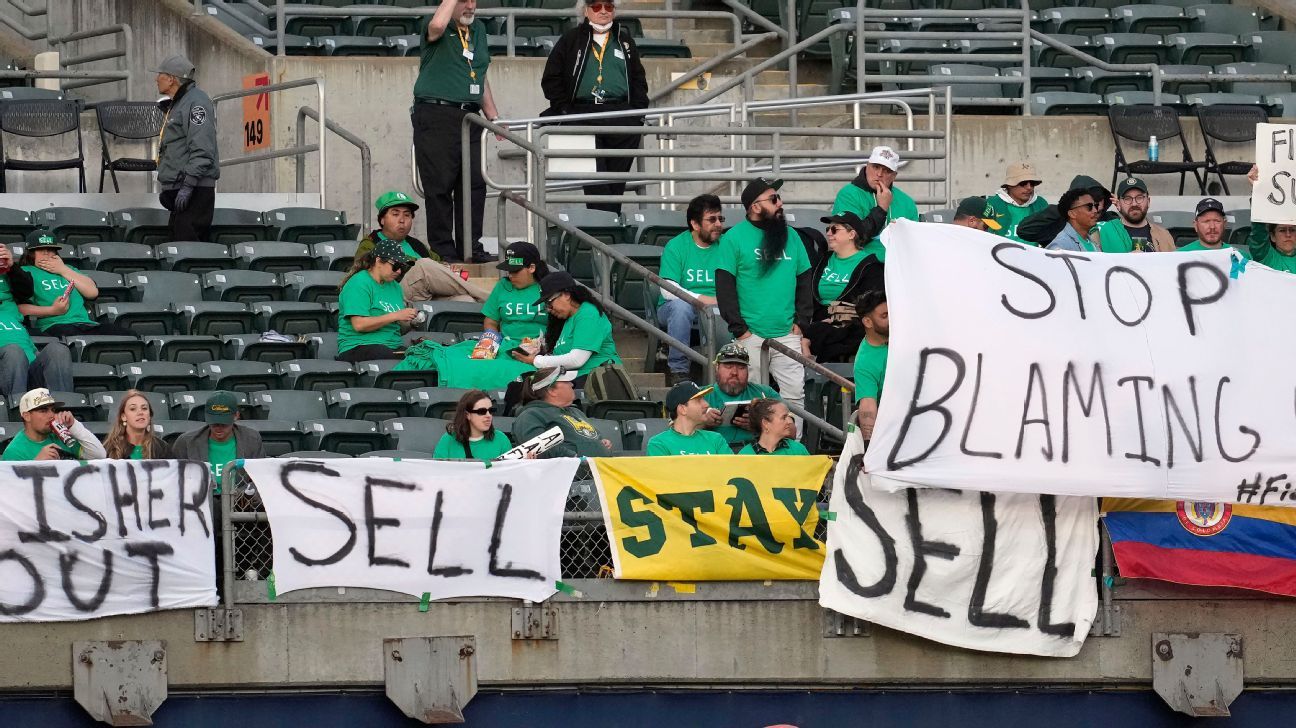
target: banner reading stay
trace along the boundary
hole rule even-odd
[[[0,499],[0,622],[79,620],[168,609],[208,606],[216,604],[213,526],[209,504],[210,477],[205,464],[177,461],[99,461],[82,464],[72,461],[0,463],[0,482],[4,483],[4,497]]]
[[[832,462],[824,456],[710,456],[595,458],[595,473],[614,564],[614,576],[621,579],[685,581],[803,579],[817,579],[823,560],[823,544],[813,536],[820,519],[815,500]]]
[[[875,488],[863,468],[863,443],[857,434],[851,434],[839,461],[830,504],[837,516],[828,529],[827,556],[820,584],[820,605],[835,611],[943,643],[971,649],[1050,656],[1073,656],[1080,650],[1097,610],[1097,592],[1091,572],[1098,547],[1097,501],[1093,498],[981,493],[940,489],[906,489],[894,493]]]
[[[496,596],[541,601],[553,594],[560,576],[559,549],[564,505],[579,459],[566,458],[492,463],[370,459],[356,460],[247,460],[244,464],[264,502],[272,532],[276,588],[279,593],[315,587],[368,587],[439,599],[466,596]]]
[[[915,486],[1066,495],[1120,496],[1269,505],[1296,505],[1296,406],[1296,337],[1286,334],[1286,312],[1296,311],[1296,276],[1275,271],[1226,250],[1125,255],[1041,250],[966,228],[901,220],[887,228],[887,290],[891,324],[887,375],[866,464],[876,486],[892,489]]]

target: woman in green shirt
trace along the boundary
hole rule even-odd
[[[109,459],[131,459],[135,460],[170,459],[172,455],[169,447],[152,432],[153,413],[148,398],[138,390],[129,390],[124,395],[117,410],[113,424],[104,442],[104,446]]]
[[[549,273],[547,266],[543,261],[537,248],[531,242],[511,242],[505,250],[502,262],[496,266],[507,274],[495,286],[483,305],[484,329],[501,333],[504,338],[520,341],[526,338],[536,338],[544,333],[549,318],[544,305],[540,300],[540,283]]]
[[[452,459],[492,460],[512,448],[512,444],[504,433],[496,429],[493,424],[495,408],[494,403],[485,391],[474,389],[464,394],[459,401],[452,420],[447,426],[447,432],[438,441],[433,454],[433,458]]]
[[[788,407],[780,400],[768,399],[756,399],[751,402],[748,409],[751,428],[756,437],[754,441],[741,449],[738,455],[809,455],[808,450],[795,439],[796,433],[795,421]]]
[[[546,276],[541,285],[541,295],[550,315],[545,334],[545,347],[549,354],[531,355],[516,349],[509,352],[514,358],[539,368],[560,367],[578,372],[574,385],[580,387],[589,372],[606,363],[621,364],[613,338],[611,321],[588,289],[581,285],[568,273],[559,271]]]
[[[53,336],[73,336],[87,334],[137,336],[130,329],[112,324],[98,323],[90,313],[86,302],[95,300],[99,294],[97,286],[92,279],[66,264],[59,255],[62,246],[51,235],[41,235],[37,241],[27,248],[19,262],[23,270],[31,275],[33,283],[33,293],[28,302],[19,304],[19,313],[36,319],[36,326],[42,334]]]
[[[816,281],[813,322],[803,331],[803,353],[820,361],[847,362],[858,347],[864,332],[850,305],[858,295],[870,290],[881,290],[884,286],[884,265],[871,249],[881,243],[871,242],[886,224],[887,211],[876,205],[864,220],[850,211],[820,218],[827,225],[826,234],[830,254],[815,264],[811,274]]]
[[[338,305],[338,360],[354,363],[369,360],[402,358],[397,350],[403,347],[402,333],[414,320],[417,311],[406,306],[399,278],[410,265],[410,260],[396,241],[384,239],[376,243],[372,251],[356,259],[351,270],[341,284]]]

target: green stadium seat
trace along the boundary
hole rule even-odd
[[[1170,49],[1165,45],[1161,36],[1148,33],[1110,33],[1096,36],[1095,40],[1100,48],[1100,56],[1109,63],[1120,64],[1128,64],[1165,63],[1169,61]]]
[[[74,362],[72,366],[73,386],[77,391],[87,395],[104,391],[113,391],[121,389],[124,383],[114,367],[108,364],[103,364],[88,362]]]
[[[351,26],[351,21],[348,15],[343,12],[336,15],[316,16],[296,16],[290,15],[285,19],[284,33],[315,38],[322,36],[341,35],[349,31]],[[272,13],[267,15],[267,27],[271,30],[276,30],[276,16]],[[318,4],[312,3],[286,3],[288,7],[297,6],[311,7]]]
[[[333,360],[300,358],[274,363],[275,370],[283,386],[292,389],[324,392],[334,389],[340,389],[358,386],[358,376],[350,363]]]
[[[111,323],[126,327],[138,336],[162,336],[176,334],[178,329],[176,315],[170,306],[144,302],[95,303],[91,309],[93,317],[100,323]]]
[[[169,271],[148,271],[124,274],[124,283],[134,291],[135,300],[156,304],[163,304],[203,300],[199,277],[189,273]]]
[[[1271,111],[1275,117],[1289,118],[1296,117],[1296,93],[1281,93],[1279,94],[1269,94],[1264,97],[1264,102]]]
[[[1100,95],[1092,93],[1072,92],[1054,92],[1031,93],[1030,105],[1032,115],[1044,116],[1051,115],[1086,115],[1103,113],[1107,107]]]
[[[1042,11],[1039,18],[1046,23],[1049,34],[1072,34],[1094,36],[1112,32],[1117,24],[1107,9],[1091,7],[1053,7]]]
[[[7,208],[0,208],[0,243],[6,244],[21,243],[25,242],[26,236],[37,229],[36,225],[32,224],[31,212]]]
[[[117,366],[118,365],[143,360],[145,355],[145,345],[143,341],[132,336],[88,335],[65,337],[65,341],[70,348],[74,361]]]
[[[296,242],[274,241],[250,241],[232,245],[232,254],[237,263],[238,268],[279,274],[289,271],[309,270],[315,266],[315,260],[308,245]]]
[[[35,226],[48,231],[67,244],[78,245],[95,242],[104,242],[113,240],[114,234],[113,225],[108,213],[102,211],[76,207],[54,206],[35,210],[31,214],[31,220]]]
[[[398,36],[418,33],[420,19],[416,16],[379,16],[353,15],[352,19],[352,30],[356,36],[366,36],[377,39],[384,39],[389,36]],[[347,10],[363,12],[370,4],[354,4],[346,6]]]
[[[256,316],[258,328],[263,331],[276,331],[282,334],[295,336],[328,330],[330,322],[336,318],[324,304],[292,301],[270,301],[250,304],[250,308]]]
[[[200,379],[197,371],[193,365],[181,362],[153,361],[139,361],[118,366],[118,375],[123,377],[130,388],[166,394],[200,389]]]
[[[284,41],[285,55],[292,56],[314,56],[319,55],[317,46],[312,38],[305,36],[293,34],[284,34]],[[277,53],[277,37],[268,37],[253,33],[247,33],[245,37],[259,47],[271,53]]]
[[[1257,8],[1240,4],[1199,4],[1186,9],[1186,13],[1193,21],[1193,30],[1204,32],[1223,33],[1233,35],[1246,35],[1260,30],[1260,14]]]
[[[939,79],[944,76],[983,76],[991,79],[999,77],[998,69],[987,65],[940,63],[931,66],[928,70],[928,76],[932,85],[942,86],[947,84]],[[951,93],[957,105],[960,100],[979,98],[1001,98],[1005,96],[1003,86],[992,81],[987,83],[954,82],[948,84],[951,88]],[[815,224],[819,224],[817,218]]]
[[[317,420],[303,420],[301,424],[305,446],[314,449],[336,452],[352,456],[359,456],[384,446],[387,440],[386,436],[380,432],[376,423],[365,420],[321,419]]]
[[[312,255],[315,260],[315,267],[321,270],[327,270],[345,272],[349,269],[353,261],[358,242],[349,240],[333,240],[324,242],[315,243],[310,246]]]
[[[392,54],[396,56],[417,56],[421,53],[420,42],[420,37],[416,34],[411,34],[407,35],[391,36],[386,39],[388,43],[393,49]]]
[[[214,271],[233,268],[235,264],[228,246],[216,243],[182,241],[163,243],[157,246],[156,253],[161,269],[202,275]]]
[[[910,54],[929,53],[933,55],[933,59],[908,60],[896,61],[888,59],[879,61],[879,72],[890,75],[904,75],[925,73],[932,64],[940,62],[936,54],[951,52],[948,42],[940,40],[910,39],[899,39],[885,38],[878,41],[878,53]],[[844,47],[841,52],[847,53]]]
[[[104,271],[82,270],[82,273],[94,281],[99,292],[96,303],[124,302],[130,300],[131,290],[123,283],[123,278],[120,274]]]
[[[182,435],[205,426],[204,422],[188,420],[184,421],[167,419],[160,420],[155,418],[152,423],[152,427],[154,434],[168,444],[172,444]]]
[[[642,58],[658,58],[691,59],[693,54],[690,48],[682,41],[678,40],[651,38],[637,38],[636,45],[640,52]]]
[[[427,313],[426,330],[432,332],[469,333],[482,331],[483,318],[481,311],[481,304],[473,302],[445,301],[425,301],[414,304],[415,309]]]
[[[1287,31],[1258,31],[1249,33],[1241,37],[1247,42],[1246,60],[1254,62],[1264,62],[1290,65],[1293,61],[1293,50],[1296,46],[1296,32]]]
[[[620,422],[642,418],[664,417],[664,404],[659,401],[633,400],[601,400],[584,405],[585,414],[589,417],[594,418],[612,420]]]
[[[193,301],[175,305],[181,324],[179,328],[190,334],[221,336],[246,333],[254,329],[254,316],[245,304],[236,302],[214,301]]]
[[[406,391],[406,390],[436,386],[438,379],[435,370],[393,370],[400,360],[390,359],[362,361],[356,364],[355,369],[359,376],[359,387],[374,387]]]
[[[316,450],[298,450],[278,456],[280,458],[307,459],[315,460],[322,459],[348,459],[353,456],[335,452]]]
[[[1154,103],[1154,94],[1150,91],[1119,91],[1106,94],[1105,99],[1106,103],[1111,104],[1129,105]],[[1175,94],[1161,93],[1161,104],[1179,108],[1186,108],[1181,97]]]
[[[1215,68],[1215,72],[1226,76],[1237,75],[1282,75],[1291,77],[1290,68],[1285,64],[1244,62],[1240,63],[1223,64]],[[1293,90],[1292,82],[1272,81],[1225,81],[1224,88],[1227,92],[1252,94],[1260,96],[1272,93],[1285,93]],[[1296,60],[1296,49],[1293,49],[1293,60]]]
[[[62,408],[71,412],[76,419],[84,424],[95,419],[96,411],[85,394],[78,392],[64,392],[54,391],[50,393],[55,400],[63,404]],[[21,416],[17,411],[16,402],[12,412],[12,421],[22,423]]]
[[[217,392],[213,390],[204,390],[188,392],[177,392],[168,396],[169,416],[176,420],[187,421],[202,421],[205,415],[204,409],[208,400]],[[248,398],[246,394],[234,391],[234,395],[241,408],[248,406]],[[155,420],[159,415],[155,409]]]
[[[627,214],[627,220],[630,226],[634,228],[634,242],[638,244],[664,246],[670,239],[689,229],[683,211],[649,208]]]
[[[602,437],[610,440],[613,446],[613,452],[616,453],[625,450],[625,445],[621,423],[613,420],[594,418],[588,418],[588,420],[599,432]]]
[[[145,338],[146,351],[145,358],[152,361],[166,361],[187,363],[194,366],[222,357],[222,343],[217,337],[196,335],[168,335],[166,336],[150,336]]]
[[[921,214],[922,220],[926,222],[948,224],[952,223],[956,211],[950,207],[943,209],[931,210]]]
[[[1075,91],[1076,81],[1070,68],[1032,67],[1030,71],[1031,81],[1031,92],[1064,91]],[[1008,78],[1020,78],[1022,74],[1022,68],[1003,68],[1002,75]]]
[[[1139,4],[1123,5],[1112,10],[1111,15],[1117,22],[1117,28],[1120,32],[1131,33],[1149,33],[1162,36],[1191,31],[1192,20],[1181,7],[1148,3],[1150,4]]]
[[[169,224],[170,213],[166,209],[156,208],[138,207],[136,208],[126,208],[114,211],[111,215],[115,231],[115,238],[126,242],[156,245],[170,241]]]
[[[1194,32],[1174,34],[1165,38],[1166,44],[1172,46],[1171,59],[1178,64],[1198,64],[1214,66],[1226,63],[1241,62],[1246,53],[1246,48],[1236,35],[1217,33]]]
[[[1264,106],[1264,101],[1259,95],[1237,93],[1221,92],[1219,93],[1198,93],[1185,95],[1184,100],[1186,104],[1208,106],[1219,104],[1224,105],[1251,105]]]
[[[216,360],[203,363],[197,368],[206,388],[248,393],[258,391],[274,389],[279,386],[279,379],[271,364],[253,361],[231,360]]]
[[[313,208],[294,207],[269,210],[264,215],[264,219],[273,239],[307,244],[337,240],[356,239],[359,227],[348,225],[344,213],[338,211]]]
[[[182,333],[204,333],[179,330],[179,317],[176,312],[176,306],[200,299],[201,293],[196,287],[197,277],[188,273],[169,271],[146,271],[126,274],[123,283],[141,300],[121,303],[105,303],[96,305],[97,315],[103,320],[127,326],[140,335],[168,335]]]
[[[1228,236],[1228,243],[1233,246],[1244,248],[1248,246],[1248,238],[1252,223],[1249,209],[1227,210],[1225,214],[1226,222],[1226,229]]]
[[[376,423],[391,418],[409,416],[410,405],[401,392],[384,389],[357,387],[330,391],[325,394],[329,414],[331,418],[352,419],[364,419]]]
[[[116,242],[100,242],[96,241],[80,245],[77,251],[82,263],[82,268],[122,274],[158,270],[160,266],[155,254],[153,246],[138,243]]]
[[[328,419],[328,415],[325,395],[319,392],[304,390],[293,390],[276,389],[248,393],[248,401],[256,420],[285,420],[298,421],[320,419]]]
[[[289,300],[324,304],[335,303],[338,299],[340,286],[345,274],[339,271],[304,270],[285,272],[281,274]]]
[[[559,220],[579,229],[595,239],[608,245],[626,243],[629,237],[620,216],[606,210],[594,210],[583,208],[564,208],[558,212]],[[574,236],[568,234],[555,227],[551,232],[557,232],[559,243],[554,250],[559,256],[556,260],[579,281],[588,282],[593,281],[594,269],[593,254],[589,247]]]
[[[116,409],[126,394],[126,390],[119,391],[98,392],[90,395],[88,399],[95,412],[95,420],[110,422],[116,417]],[[169,410],[168,395],[162,392],[142,391],[143,396],[149,400],[150,406],[155,418]]]
[[[316,45],[324,56],[337,57],[352,57],[356,56],[379,57],[398,55],[395,48],[388,44],[385,37],[376,37],[345,35],[327,35],[314,38]]]
[[[625,308],[642,316],[648,315],[644,308],[644,287],[647,281],[642,275],[634,271],[626,264],[609,259],[611,269],[610,290],[615,302]],[[651,245],[626,244],[611,246],[611,249],[616,251],[655,273],[659,271],[663,248]]]
[[[267,229],[260,212],[242,209],[217,207],[213,212],[213,218],[210,232],[211,242],[227,245],[232,245],[242,242],[264,239],[267,235]]]
[[[624,438],[627,452],[645,452],[648,440],[669,428],[670,421],[656,416],[649,418],[637,418],[623,422]]]
[[[460,398],[470,390],[463,388],[429,386],[406,390],[406,398],[410,405],[413,413],[420,416],[431,418],[445,418],[446,414],[454,411]]]
[[[968,56],[967,61],[1000,68],[1015,66],[1020,69],[1021,63],[1022,42],[1018,40],[977,40],[974,33],[971,37],[950,42],[951,48]],[[1016,61],[983,61],[976,57],[979,54],[1015,54],[1019,56]]]
[[[261,271],[239,270],[222,270],[204,274],[202,278],[203,296],[204,300],[237,302],[249,305],[261,302],[274,301],[282,299],[283,287],[277,275]]]
[[[309,334],[305,337],[310,345],[310,357],[317,359],[336,359],[337,353],[337,332],[333,331]]]
[[[304,437],[298,421],[265,420],[249,420],[240,420],[240,425],[247,427],[258,432],[262,439],[263,446],[268,457],[280,457],[289,452],[303,449],[303,443]]]
[[[290,342],[262,340],[261,333],[235,333],[222,336],[223,346],[223,358],[272,364],[293,359],[303,358],[309,355],[310,345],[304,341],[296,341]]]
[[[447,420],[418,417],[401,417],[386,420],[380,423],[380,428],[387,441],[385,446],[394,449],[432,453],[441,437],[446,434]]]

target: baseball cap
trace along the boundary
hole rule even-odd
[[[532,392],[538,392],[558,382],[570,382],[575,380],[579,374],[578,370],[572,369],[566,369],[562,367],[553,367],[544,369],[538,370],[530,385]]]
[[[37,239],[37,241],[27,246],[27,250],[46,249],[52,249],[56,250],[61,249],[62,245],[58,243],[55,237],[47,233],[43,233]]]
[[[179,79],[190,80],[194,78],[196,70],[194,64],[182,55],[174,55],[167,58],[150,72],[166,74],[173,76]]]
[[[1007,187],[1015,186],[1026,181],[1033,181],[1036,185],[1040,185],[1042,181],[1033,164],[1026,162],[1017,162],[1008,166],[1004,181],[1002,186]]]
[[[378,212],[379,218],[388,208],[400,206],[407,207],[416,212],[420,206],[412,200],[407,194],[399,191],[388,191],[380,196],[375,202],[375,206]]]
[[[561,271],[549,273],[541,282],[540,303],[546,303],[557,294],[576,288],[579,284],[569,273]]]
[[[1117,187],[1116,197],[1120,197],[1130,190],[1139,190],[1148,194],[1148,188],[1145,182],[1139,178],[1129,177],[1120,182]]]
[[[691,381],[684,381],[672,387],[667,394],[665,402],[668,416],[673,420],[676,415],[678,406],[682,405],[695,398],[704,396],[714,388],[710,386],[703,388]]]
[[[740,363],[745,365],[749,364],[750,358],[748,353],[742,345],[736,341],[731,341],[723,346],[717,353],[714,359],[714,364],[727,363]]]
[[[378,258],[402,265],[409,265],[410,258],[405,252],[400,242],[385,238],[381,238],[376,241],[373,249],[374,255]]]
[[[503,259],[496,267],[500,270],[515,272],[531,265],[539,264],[542,258],[536,246],[528,242],[522,241],[517,241],[508,244],[505,249]]]
[[[862,220],[854,212],[847,211],[831,215],[819,218],[823,224],[844,224],[853,228],[858,235],[862,236],[861,225],[862,227]]]
[[[897,171],[900,163],[900,157],[891,147],[879,145],[873,148],[869,157],[866,163],[873,164],[877,164],[885,167],[892,171]]]
[[[36,388],[25,393],[20,400],[19,408],[20,414],[24,414],[36,409],[48,406],[52,406],[57,409],[63,406],[63,403],[55,400],[47,388]]]
[[[235,395],[226,391],[217,391],[210,396],[204,408],[204,420],[210,424],[233,424],[238,408],[238,401]]]
[[[1195,212],[1195,217],[1199,217],[1208,212],[1215,211],[1224,214],[1224,208],[1222,204],[1218,199],[1209,197],[1202,200],[1197,204]]]
[[[760,177],[748,183],[741,193],[740,199],[744,209],[748,208],[763,194],[768,190],[779,190],[783,184],[783,180]]]
[[[962,199],[955,211],[955,217],[979,217],[990,230],[999,230],[1002,226],[994,218],[985,197],[973,196]]]

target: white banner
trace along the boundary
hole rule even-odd
[[[492,463],[370,459],[354,460],[248,460],[244,464],[264,502],[272,532],[276,592],[319,587],[370,587],[437,599],[467,596],[497,596],[542,601],[552,594],[560,577],[559,550],[564,504],[580,459],[565,458]]]
[[[1259,180],[1252,190],[1251,217],[1252,222],[1296,224],[1296,125],[1266,124],[1256,124],[1256,153],[1255,158],[1259,174]]]
[[[962,227],[898,221],[883,234],[888,246],[886,280],[891,325],[889,359],[879,414],[865,463],[877,486],[893,489],[915,485],[992,491],[1137,497],[1276,505],[1296,505],[1291,466],[1296,457],[1296,344],[1283,312],[1296,311],[1296,279],[1222,250],[1144,255],[1054,252],[1033,248]]]
[[[830,507],[837,517],[828,528],[827,555],[820,581],[820,604],[825,608],[939,642],[970,649],[1060,657],[1074,656],[1080,649],[1096,613],[1098,598],[1091,571],[1098,548],[1097,499],[910,488],[896,493],[875,489],[862,469],[863,443],[855,433],[847,441],[836,472]]]
[[[5,496],[0,502],[0,622],[68,621],[177,608],[209,606],[216,603],[214,529],[209,502],[210,477],[205,464],[177,461],[98,461],[82,464],[72,461],[2,463],[0,470]]]

